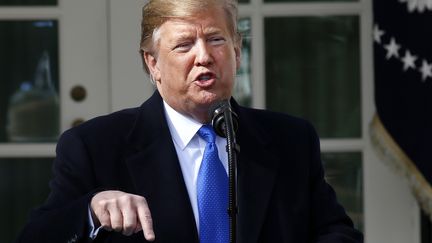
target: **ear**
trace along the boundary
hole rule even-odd
[[[160,71],[158,66],[157,65],[157,58],[152,54],[148,52],[144,52],[143,55],[143,57],[148,68],[155,81],[159,81],[160,79]]]

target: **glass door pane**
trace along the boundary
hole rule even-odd
[[[266,104],[269,109],[288,113],[309,119],[316,127],[321,138],[359,138],[361,134],[360,70],[359,31],[359,16],[329,16],[327,17],[273,17],[265,19],[265,43],[266,83]]]
[[[363,179],[362,158],[362,154],[359,152],[339,152],[327,153],[322,153],[323,164],[325,168],[327,182],[333,187],[336,192],[339,201],[343,206],[353,221],[356,228],[363,231],[364,227],[363,206]]]
[[[41,20],[33,21],[29,20],[9,21],[0,21],[0,31],[1,35],[0,42],[0,76],[0,142],[48,142],[55,141],[58,136],[60,123],[59,89],[58,24],[56,20]]]

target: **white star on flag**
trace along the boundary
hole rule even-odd
[[[406,50],[405,55],[402,59],[403,64],[404,62],[404,66],[403,70],[406,71],[410,68],[415,69],[415,62],[417,58],[417,56],[411,54],[409,50]]]
[[[398,56],[399,58],[399,54],[398,52],[401,46],[397,44],[394,38],[392,36],[390,43],[384,46],[384,47],[387,51],[386,59],[390,59],[393,56],[397,58]]]
[[[422,74],[422,81],[424,82],[428,77],[432,78],[432,64],[430,64],[425,60],[423,60],[422,65],[421,69],[420,67],[420,71]]]
[[[428,10],[432,10],[432,0],[399,0],[399,2],[403,2],[407,3],[408,10],[409,12],[413,12],[416,10],[421,13],[428,9]]]
[[[380,44],[381,44],[381,38],[384,34],[384,31],[379,29],[378,25],[376,24],[375,24],[373,32],[375,42],[376,42]]]

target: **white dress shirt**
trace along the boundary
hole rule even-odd
[[[174,144],[178,157],[183,176],[189,196],[198,230],[199,232],[199,214],[197,202],[197,180],[198,174],[205,148],[207,142],[198,135],[197,132],[203,124],[196,121],[176,111],[164,102],[164,107],[168,125]],[[216,144],[218,148],[218,153],[226,172],[228,171],[228,161],[227,154],[225,149],[227,144],[226,139],[216,135]]]
[[[196,121],[176,111],[164,101],[163,103],[169,129],[176,150],[183,176],[193,211],[198,232],[199,232],[199,214],[197,200],[197,180],[198,174],[205,148],[207,142],[198,135],[197,132],[203,124]],[[216,143],[218,150],[219,157],[228,175],[228,159],[226,151],[226,139],[216,135]],[[90,206],[89,204],[88,214],[90,229],[90,238],[94,239],[102,227],[95,229],[91,215]]]

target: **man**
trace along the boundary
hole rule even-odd
[[[216,146],[213,156],[226,180],[227,159],[223,148],[227,141],[213,135],[213,142],[205,141],[200,131],[210,122],[209,109],[215,103],[231,97],[236,71],[240,64],[240,38],[236,31],[237,8],[233,0],[152,0],[143,8],[141,51],[146,68],[157,88],[153,96],[140,107],[122,111],[94,119],[64,133],[58,142],[53,179],[50,184],[52,191],[47,201],[34,215],[22,234],[18,242],[146,242],[227,242],[226,214],[220,225],[208,227],[219,219],[206,217],[206,205],[202,206],[201,184],[210,183],[210,188],[220,183],[201,179],[201,171],[207,161],[207,146]],[[238,243],[266,242],[287,242],[291,243],[312,242],[362,242],[362,235],[352,228],[352,223],[336,200],[334,192],[324,180],[317,137],[312,127],[302,120],[285,115],[240,107],[231,99],[232,105],[239,117],[238,143],[242,146],[239,158],[239,206]],[[207,200],[209,210],[226,205],[223,194],[220,200]]]

